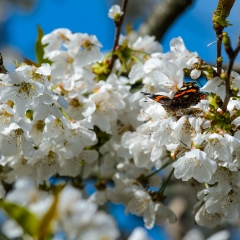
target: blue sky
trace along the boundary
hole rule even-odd
[[[110,1],[102,1],[90,0],[86,1],[80,0],[40,0],[35,10],[29,13],[24,13],[17,10],[8,20],[5,26],[5,33],[4,37],[6,42],[11,45],[16,46],[27,58],[34,59],[34,44],[36,37],[36,25],[39,24],[43,29],[46,34],[55,29],[64,27],[68,28],[74,32],[84,32],[96,35],[103,45],[103,50],[108,50],[112,47],[114,32],[114,25],[112,21],[107,15]],[[201,0],[194,3],[173,25],[168,31],[161,43],[162,43],[165,52],[169,49],[169,43],[172,38],[182,36],[186,45],[189,50],[198,52],[203,59],[210,63],[215,62],[215,51],[216,45],[215,43],[208,47],[207,45],[215,40],[215,34],[213,30],[211,21],[212,13],[217,4],[218,0]],[[234,25],[226,29],[232,40],[234,47],[239,34],[240,24],[239,17],[237,12],[240,7],[240,1],[236,1],[235,5],[229,18]],[[224,60],[227,60],[225,53]],[[240,56],[237,60],[240,61]]]

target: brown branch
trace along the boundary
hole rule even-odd
[[[156,40],[160,41],[165,33],[171,25],[177,18],[180,14],[184,12],[193,2],[195,0],[177,0],[179,1],[173,0],[166,0],[160,3],[159,3],[154,7],[152,12],[149,16],[147,20],[139,27],[138,34],[142,36],[147,35],[154,35],[156,38]]]
[[[6,74],[7,72],[7,71],[4,66],[3,61],[3,59],[1,53],[0,54],[0,73],[2,73]]]
[[[115,34],[114,43],[112,51],[112,53],[114,53],[115,50],[118,45],[120,35],[121,31],[121,27],[126,13],[126,11],[128,0],[123,0],[121,9],[123,13],[123,14],[120,19],[119,21],[115,21],[115,28],[116,26]],[[113,68],[113,66],[117,58],[117,56],[113,54],[112,56],[111,60],[109,64],[109,68],[110,72],[110,74]]]
[[[216,62],[217,72],[218,76],[220,76],[222,67],[222,58],[221,54],[222,50],[222,31],[218,32],[216,32],[217,42],[217,58]]]
[[[222,45],[222,41],[223,35],[222,37],[223,29],[226,27],[230,25],[228,20],[225,19],[229,16],[229,15],[235,0],[219,0],[217,8],[213,13],[212,19],[213,23],[213,29],[215,30],[217,39],[217,57],[216,64],[218,76],[222,75],[221,74],[222,62],[221,49]]]
[[[240,37],[239,35],[238,43],[236,49],[235,49],[230,57],[229,65],[227,71],[227,77],[225,81],[225,98],[222,106],[222,110],[225,112],[227,110],[227,106],[231,96],[230,85],[230,81],[231,73],[235,59],[238,54],[240,50]]]

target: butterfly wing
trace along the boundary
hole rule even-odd
[[[149,94],[151,93],[140,92],[144,95],[147,96],[151,99],[152,99],[157,102],[162,104],[164,106],[168,106],[171,102],[173,100],[168,97],[163,95]]]
[[[171,101],[170,106],[169,106],[172,111],[177,111],[180,109],[184,109],[197,104],[201,99],[200,95],[204,93],[200,93],[199,91],[199,87],[196,84],[195,82],[187,82],[189,83],[184,83],[182,87],[176,92],[172,100]]]

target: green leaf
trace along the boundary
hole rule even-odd
[[[6,237],[6,236],[1,233],[0,234],[0,239],[3,240],[12,240]]]
[[[48,45],[47,44],[43,45],[41,41],[44,35],[43,31],[40,26],[37,26],[37,39],[35,45],[35,52],[38,64],[41,65],[43,63],[47,63],[51,64],[52,63],[49,59],[45,59],[43,58],[44,54],[44,47]]]
[[[0,201],[0,206],[7,214],[10,218],[17,222],[19,226],[21,226],[24,232],[33,237],[36,236],[39,224],[39,221],[35,215],[29,211],[24,207],[17,205],[17,204],[1,200]]]
[[[62,186],[58,186],[56,189],[56,191],[53,202],[49,209],[48,210],[44,215],[40,221],[39,227],[38,230],[38,235],[37,235],[39,240],[47,239],[44,237],[49,236],[50,236],[51,228],[51,224],[55,217],[56,217],[57,211],[57,207],[59,199],[59,194],[61,190]]]

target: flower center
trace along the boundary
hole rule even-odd
[[[93,45],[90,41],[86,39],[86,40],[83,41],[82,46],[83,47],[88,50],[90,50]]]
[[[35,86],[33,86],[29,83],[24,82],[20,84],[20,88],[18,90],[19,95],[20,94],[25,93],[29,96],[32,89],[33,91],[34,87]]]

